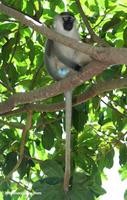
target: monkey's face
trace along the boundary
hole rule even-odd
[[[68,33],[70,34],[72,32],[76,29],[76,23],[77,25],[75,18],[73,14],[69,12],[62,12],[62,13],[57,15],[55,18],[54,23],[54,27],[56,31],[61,33],[62,34],[68,35]]]
[[[61,18],[62,16],[63,26],[66,31],[68,31],[72,30],[72,29],[74,25],[75,18],[74,18],[73,14],[72,14],[68,12],[64,12],[60,14]]]

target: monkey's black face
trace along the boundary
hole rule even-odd
[[[70,31],[73,27],[73,26],[75,19],[73,15],[74,14],[72,14],[69,12],[64,12],[60,14],[62,16],[63,22],[63,26],[66,31]]]

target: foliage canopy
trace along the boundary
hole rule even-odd
[[[34,200],[38,199],[51,200],[54,198],[57,200],[67,199],[76,200],[94,200],[106,192],[101,186],[102,182],[101,178],[105,167],[110,169],[113,165],[114,151],[115,146],[119,151],[119,161],[121,166],[120,173],[123,180],[127,178],[127,147],[126,142],[127,120],[127,89],[117,89],[117,86],[115,90],[109,91],[92,98],[88,101],[77,106],[73,107],[72,147],[72,184],[69,192],[66,196],[63,191],[64,157],[64,136],[63,132],[64,120],[64,109],[57,112],[32,112],[32,122],[27,135],[24,155],[21,164],[11,178],[7,180],[7,176],[16,165],[19,155],[19,148],[21,141],[21,135],[27,124],[27,116],[29,112],[23,112],[22,105],[20,112],[1,115],[0,120],[0,192],[0,199],[22,200],[27,198]],[[9,96],[17,92],[29,91],[53,83],[52,79],[45,69],[43,60],[44,50],[44,45],[46,38],[28,27],[22,25],[12,17],[0,12],[0,95],[1,101],[8,99]],[[110,46],[118,48],[121,47],[127,47],[127,7],[125,0],[120,1],[118,0],[93,0],[85,1],[81,0],[81,5],[94,32],[101,38],[105,39]],[[66,6],[74,14],[80,24],[80,31],[82,39],[85,41],[91,42],[87,28],[83,22],[77,5],[75,0],[68,1],[56,0],[41,0],[16,0],[3,0],[2,3],[28,15],[38,21],[44,22],[48,26],[52,24],[52,20],[56,13],[64,11]],[[111,67],[106,70],[100,75],[76,88],[74,92],[77,95],[96,84],[109,82],[114,79],[123,78],[127,78],[127,69],[125,65],[118,65],[115,67]],[[42,104],[50,104],[57,103],[63,100],[63,95],[51,98],[42,102]]]

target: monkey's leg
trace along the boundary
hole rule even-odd
[[[72,115],[72,90],[68,91],[66,91],[65,94],[65,124],[66,122],[65,130],[66,134],[65,147],[65,165],[64,182],[64,190],[66,193],[69,189],[69,185],[71,173],[71,131]]]

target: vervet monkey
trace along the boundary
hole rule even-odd
[[[62,44],[49,39],[48,39],[46,43],[45,56],[45,64],[49,73],[54,79],[59,81],[67,76],[73,71],[80,71],[82,67],[83,66],[87,64],[92,60],[90,56],[80,52],[76,50],[69,47],[65,46]],[[71,147],[71,128],[72,108],[72,91],[70,90],[65,92],[65,119],[66,125],[65,129],[66,135],[65,159],[65,165],[64,186],[64,190],[67,192],[69,189],[69,184],[71,173],[71,163],[70,159]],[[79,41],[80,40],[80,36],[77,27],[77,23],[75,18],[73,14],[69,12],[63,12],[60,14],[56,15],[55,19],[54,17],[53,29],[57,32],[64,35],[77,40]]]

